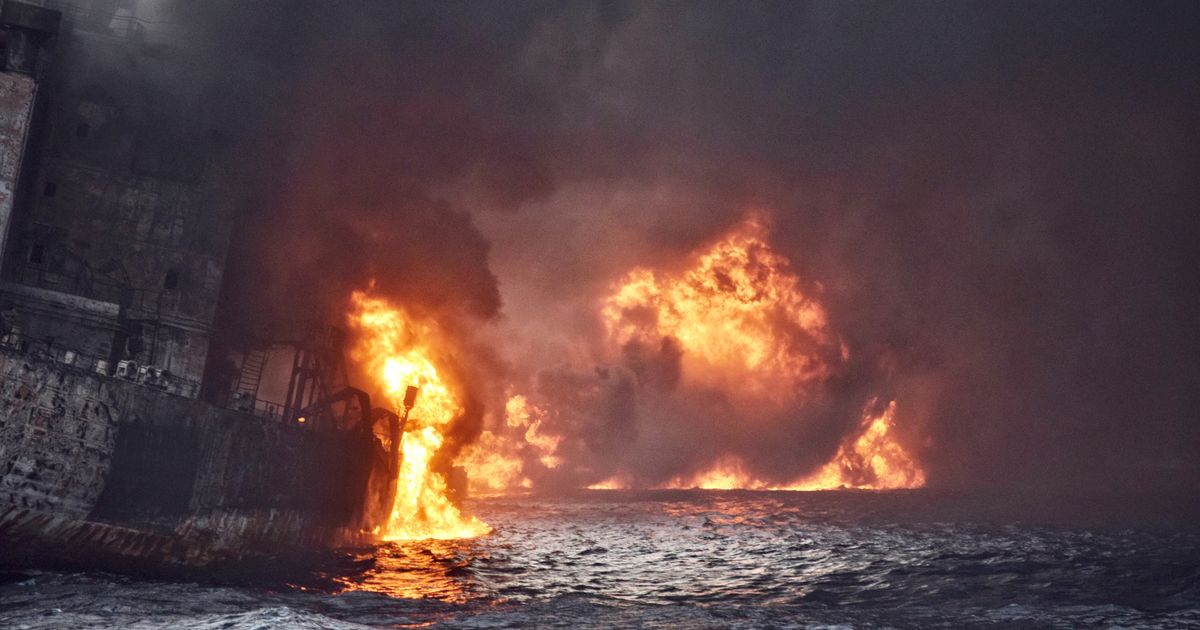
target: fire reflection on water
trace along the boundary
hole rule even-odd
[[[370,592],[405,599],[434,599],[452,603],[461,603],[483,596],[483,589],[473,578],[470,566],[482,553],[473,539],[429,540],[414,542],[396,542],[384,544],[366,554],[355,571],[343,571],[329,576],[334,586],[333,590]]]

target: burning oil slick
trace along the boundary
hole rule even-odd
[[[640,431],[629,417],[614,420],[628,422],[624,434],[589,436],[586,414],[571,416],[572,407],[548,392],[510,387],[516,393],[506,405],[504,423],[484,432],[481,439],[467,449],[464,462],[481,493],[509,492],[534,487],[533,479],[565,475],[590,488],[647,487],[733,489],[913,488],[924,485],[925,475],[917,460],[896,436],[896,405],[872,397],[860,421],[847,427],[843,443],[833,445],[821,470],[812,471],[811,460],[797,457],[797,467],[782,473],[754,465],[761,445],[752,437],[759,432],[803,446],[821,405],[846,370],[852,354],[815,297],[807,295],[789,261],[770,247],[765,217],[752,216],[702,250],[687,257],[680,270],[663,272],[637,267],[617,280],[598,308],[608,341],[592,361],[623,375],[625,387],[567,390],[566,396],[593,396],[599,406],[628,402],[616,412],[677,430],[674,434]],[[643,451],[663,451],[674,446],[667,440],[685,440],[687,431],[720,436],[723,447],[693,458],[691,452],[669,467],[648,471],[644,464],[662,462]],[[608,453],[599,461],[590,456],[598,440],[611,440],[629,449],[626,454]],[[691,405],[696,400],[708,401],[708,408]],[[668,474],[690,466],[688,473]]]
[[[919,488],[925,486],[925,473],[912,456],[891,434],[894,427],[895,402],[891,401],[879,415],[865,415],[858,431],[847,437],[831,460],[815,472],[795,481],[780,485],[770,483],[754,477],[742,461],[733,457],[722,458],[710,469],[688,479],[676,477],[661,487],[670,488],[797,490],[807,491],[849,488],[858,489],[887,490]],[[620,483],[608,481],[590,487],[597,489],[609,489],[620,487]]]

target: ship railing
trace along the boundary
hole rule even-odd
[[[329,410],[311,410],[307,413],[290,410],[282,403],[253,396],[248,393],[235,393],[230,398],[226,408],[256,417],[263,420],[281,423],[305,429],[318,431],[349,428],[355,421],[347,417],[347,412],[340,413]]]
[[[282,421],[290,420],[284,417],[284,404],[262,399],[245,392],[241,393],[236,393],[232,396],[228,407],[233,410],[248,414],[266,420]]]

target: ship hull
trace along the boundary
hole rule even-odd
[[[368,506],[378,502],[387,465],[380,445],[368,428],[316,430],[312,427],[259,418],[56,362],[0,351],[0,563],[26,565],[53,561],[117,566],[122,565],[203,566],[368,542],[371,523]]]

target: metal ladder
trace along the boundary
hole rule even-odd
[[[248,405],[246,410],[253,412],[256,399],[267,357],[266,350],[251,350],[244,355],[238,380],[235,391],[235,397],[239,405]]]

